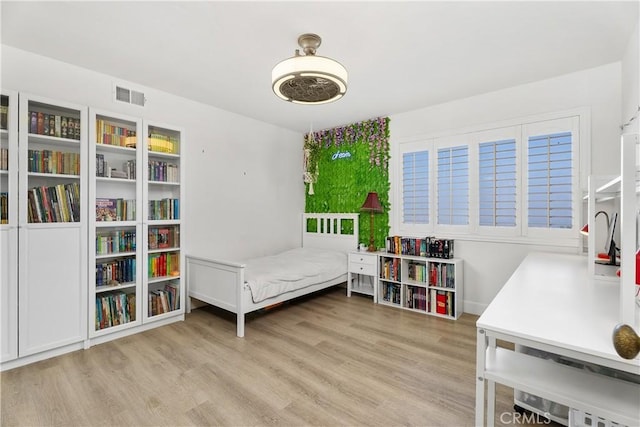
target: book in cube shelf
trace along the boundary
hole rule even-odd
[[[431,312],[443,315],[450,316],[455,316],[455,309],[454,304],[453,293],[439,290],[431,289],[431,302],[430,304]]]
[[[440,258],[449,259],[454,257],[454,240],[450,239],[440,239],[430,236],[420,238],[397,236],[388,236],[386,242],[386,250],[388,253],[426,257],[433,258]]]

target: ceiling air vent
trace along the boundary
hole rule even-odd
[[[115,88],[115,100],[118,101],[140,106],[144,106],[146,99],[144,93],[129,89],[116,85]]]

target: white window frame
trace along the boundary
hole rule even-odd
[[[473,133],[472,140],[472,144],[474,151],[473,161],[471,163],[473,170],[473,177],[479,181],[479,144],[487,142],[494,142],[504,140],[515,140],[516,148],[516,225],[511,227],[501,226],[483,226],[479,224],[479,185],[473,186],[471,194],[473,203],[474,225],[473,232],[479,235],[484,236],[517,237],[522,235],[522,216],[521,199],[522,195],[521,164],[522,139],[520,126],[511,126],[501,128],[486,130]]]
[[[402,162],[391,162],[389,173],[393,179],[390,193],[392,234],[411,236],[437,236],[443,238],[455,238],[463,240],[500,242],[552,246],[573,247],[580,250],[581,240],[578,231],[585,218],[581,203],[590,170],[590,111],[587,107],[520,118],[516,118],[483,125],[478,125],[451,131],[407,137],[394,141],[392,131],[392,158],[401,159],[404,152],[429,150],[430,172],[430,201],[429,224],[404,224],[402,209]],[[528,227],[527,208],[527,152],[529,135],[547,134],[571,130],[573,143],[573,199],[572,208],[574,219],[571,229],[540,229]],[[498,141],[505,139],[516,139],[516,162],[517,178],[516,227],[498,227],[480,226],[478,217],[479,197],[478,174],[478,147],[480,142]],[[437,224],[437,151],[439,147],[457,146],[468,144],[470,161],[469,166],[470,187],[469,192],[469,226],[441,226]]]
[[[471,164],[473,162],[469,135],[463,134],[451,136],[436,138],[433,144],[434,153],[432,162],[431,183],[432,183],[431,204],[430,202],[433,221],[434,233],[441,235],[444,234],[452,235],[459,234],[467,234],[471,231],[473,210],[471,204],[471,189],[472,185]],[[437,180],[438,172],[437,168],[438,158],[438,150],[449,148],[466,146],[468,150],[469,162],[468,168],[469,190],[468,188],[469,196],[467,203],[469,214],[468,224],[462,225],[438,224],[438,184]]]
[[[528,142],[530,136],[544,135],[570,131],[572,135],[572,168],[573,172],[572,181],[573,196],[572,203],[573,222],[571,229],[556,229],[529,227],[527,218],[528,214],[528,200],[527,193],[523,191],[521,203],[523,207],[522,219],[523,236],[538,240],[567,239],[575,238],[581,225],[580,169],[579,165],[580,155],[580,122],[579,117],[568,117],[553,120],[549,120],[526,124],[522,126],[522,137],[521,162],[523,166],[522,173],[523,185],[526,186],[528,181]]]
[[[397,208],[398,222],[403,225],[403,233],[409,236],[419,236],[428,233],[433,233],[433,226],[434,220],[432,204],[434,199],[433,171],[434,165],[434,149],[432,140],[419,140],[404,143],[399,145],[399,149],[395,158],[400,159],[397,163],[397,197],[394,198],[394,204]],[[429,222],[426,224],[404,224],[402,221],[404,217],[403,205],[402,201],[403,189],[402,182],[403,178],[402,173],[402,161],[404,153],[418,152],[421,151],[428,151],[429,155]]]

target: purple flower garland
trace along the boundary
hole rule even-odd
[[[381,167],[385,176],[388,172],[387,168],[389,159],[389,143],[388,118],[379,117],[378,118],[353,124],[326,130],[322,130],[314,132],[314,142],[327,149],[332,146],[339,147],[353,144],[357,142],[367,143],[369,146],[369,162],[374,167]],[[307,135],[304,136],[306,141]]]

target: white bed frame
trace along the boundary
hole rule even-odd
[[[245,314],[335,285],[346,282],[347,274],[332,280],[313,285],[256,303],[252,299],[250,289],[244,282],[245,264],[228,261],[207,259],[195,256],[186,255],[186,277],[188,296],[237,314],[237,337],[244,337]],[[347,252],[356,250],[358,243],[358,220],[359,214],[331,213],[324,214],[304,213],[302,220],[302,241],[303,247],[308,247],[337,250]],[[353,234],[341,234],[341,220],[348,220],[353,221]],[[316,219],[317,231],[307,231],[308,219]],[[189,300],[187,306],[187,312],[191,311]]]

